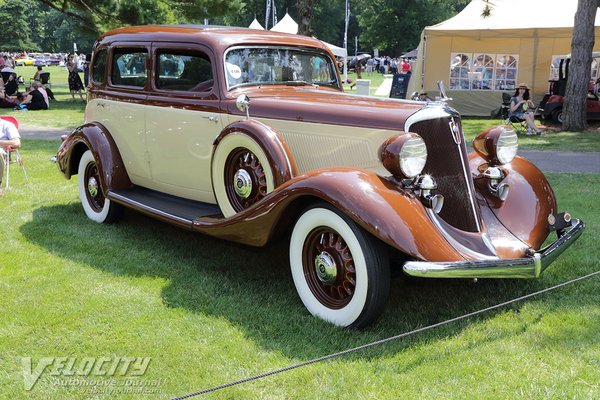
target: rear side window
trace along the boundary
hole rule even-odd
[[[156,81],[157,88],[165,90],[169,90],[199,92],[208,92],[212,90],[213,84],[213,80],[212,69],[209,57],[205,53],[184,51],[180,52],[170,51],[162,51],[158,53]]]
[[[96,52],[91,69],[92,69],[92,78],[93,82],[100,83],[104,83],[105,77],[106,68],[107,60],[107,51],[108,50],[104,49]]]
[[[115,49],[113,55],[111,79],[113,84],[118,85],[122,85],[138,87],[144,87],[146,82],[147,74],[146,64],[147,54],[147,50],[138,48],[136,49]]]

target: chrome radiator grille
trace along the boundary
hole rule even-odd
[[[439,214],[446,222],[459,229],[472,232],[480,231],[480,215],[479,208],[473,196],[474,190],[469,167],[466,147],[462,133],[462,129],[459,118],[455,118],[456,124],[459,131],[460,144],[456,143],[450,125],[452,117],[425,120],[417,122],[410,126],[410,131],[419,134],[427,144],[428,156],[423,172],[433,176],[437,182],[438,188],[436,192],[444,196],[444,206]]]

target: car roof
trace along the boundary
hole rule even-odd
[[[116,41],[139,42],[158,42],[163,41],[203,43],[212,47],[214,51],[220,52],[231,46],[240,45],[266,45],[271,44],[320,48],[328,52],[330,51],[321,41],[305,36],[262,30],[238,27],[199,25],[145,25],[143,26],[133,26],[120,28],[106,32],[98,40],[97,45],[107,45]]]

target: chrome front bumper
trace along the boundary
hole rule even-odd
[[[411,261],[404,264],[403,269],[405,273],[412,276],[430,278],[538,278],[544,270],[566,250],[581,234],[585,228],[585,224],[580,220],[572,218],[570,228],[565,232],[554,242],[537,252],[531,257],[512,259],[480,260],[473,260],[453,262],[441,262]]]

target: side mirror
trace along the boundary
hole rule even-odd
[[[250,100],[248,96],[244,94],[242,94],[237,97],[236,102],[236,107],[241,111],[246,113],[247,119],[249,119],[249,112]]]

